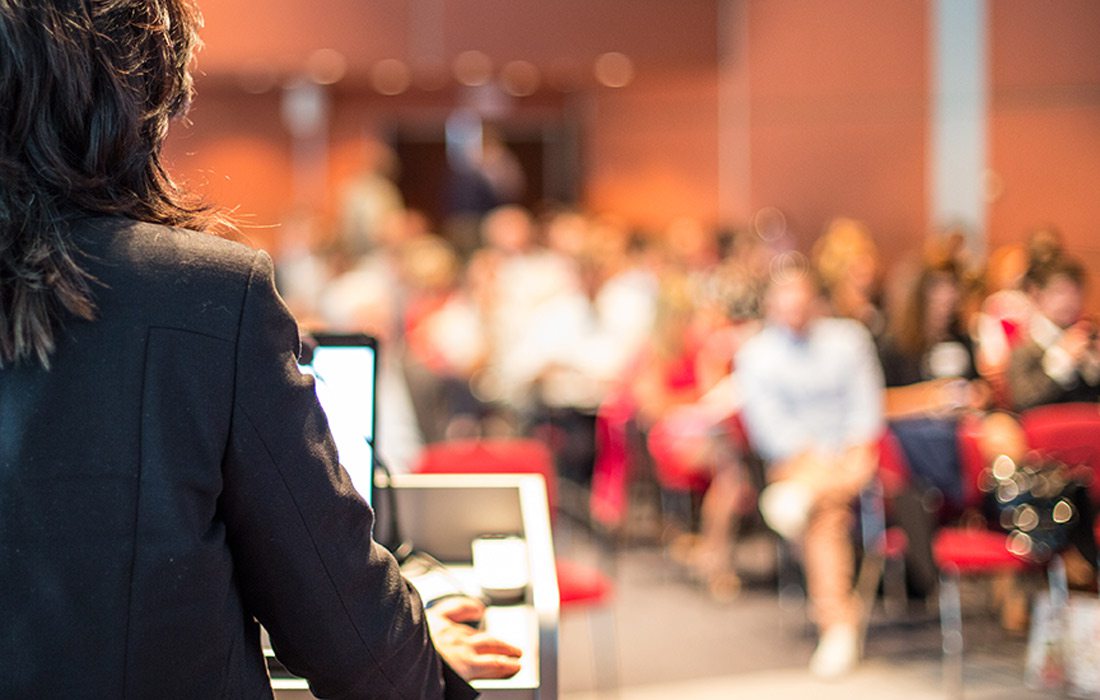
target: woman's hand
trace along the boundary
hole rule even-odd
[[[509,678],[520,670],[519,658],[522,654],[521,650],[485,632],[477,630],[468,623],[478,623],[485,613],[484,605],[474,599],[465,597],[456,597],[443,600],[426,611],[431,636],[437,651],[454,671],[467,680],[483,678]]]

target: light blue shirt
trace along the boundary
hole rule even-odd
[[[782,461],[812,449],[835,453],[854,445],[876,440],[883,429],[884,382],[880,365],[871,336],[860,323],[847,319],[826,318],[813,321],[804,335],[799,336],[786,328],[770,325],[744,344],[736,359],[737,377],[743,393],[743,414],[752,443],[761,456],[770,462]]]

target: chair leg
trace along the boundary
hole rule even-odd
[[[1062,607],[1068,604],[1069,592],[1065,563],[1061,555],[1056,555],[1050,562],[1047,567],[1047,574],[1052,606]]]
[[[776,581],[780,607],[784,610],[799,610],[804,608],[806,604],[806,592],[801,580],[799,568],[796,563],[792,544],[776,535]]]
[[[903,618],[908,612],[908,595],[906,587],[906,570],[904,557],[899,557],[886,561],[886,568],[884,576],[884,606],[889,617],[895,619]]]
[[[963,696],[963,641],[960,578],[957,572],[944,572],[940,574],[939,597],[943,658],[943,680],[947,696],[953,700],[960,700]]]
[[[617,697],[619,689],[619,661],[616,617],[613,603],[606,603],[596,607],[589,608],[586,613],[589,617],[595,676],[595,687],[600,697]]]
[[[685,532],[694,532],[694,525],[692,515],[691,493],[678,491],[661,487],[660,494],[661,516],[667,532],[669,526],[681,526]]]

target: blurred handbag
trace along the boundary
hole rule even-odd
[[[1088,481],[1091,474],[1085,469],[1071,467],[1056,460],[1031,457],[1025,462],[1018,464],[1006,456],[1001,456],[983,473],[981,488],[987,494],[985,504],[987,518],[1009,534],[1008,549],[1019,557],[1044,565],[1068,546],[1077,527],[1091,527],[1091,523],[1083,522]]]
[[[1053,597],[1046,591],[1037,596],[1034,607],[1028,644],[1025,672],[1025,683],[1034,690],[1059,691],[1076,698],[1100,698],[1100,599],[1085,596]]]

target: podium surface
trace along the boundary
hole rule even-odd
[[[402,539],[447,565],[447,572],[469,589],[476,590],[476,580],[471,564],[471,543],[480,536],[501,534],[521,536],[526,542],[529,584],[523,601],[515,605],[489,605],[485,618],[485,630],[522,649],[522,670],[510,679],[474,681],[473,685],[486,700],[555,700],[558,693],[558,632],[559,598],[545,485],[541,476],[502,474],[412,474],[392,476],[391,484]],[[277,700],[301,700],[313,697],[302,679],[276,676],[273,672],[272,683]],[[387,495],[376,491],[375,507],[379,524],[389,521]]]

